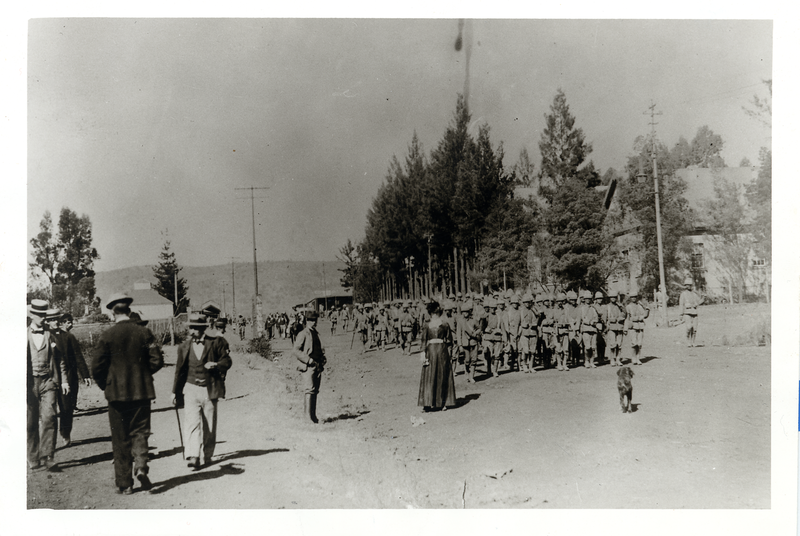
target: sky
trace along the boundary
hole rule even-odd
[[[252,260],[252,211],[249,186],[253,189],[258,260],[332,260],[346,241],[363,239],[367,213],[394,156],[403,159],[415,131],[429,155],[453,118],[457,96],[465,87],[467,37],[461,51],[455,51],[458,19],[154,19],[42,18],[28,21],[28,98],[27,239],[36,235],[44,212],[50,210],[56,223],[62,206],[90,216],[99,271],[154,263],[167,237],[181,265],[200,266]],[[681,135],[690,141],[700,126],[707,125],[725,141],[722,153],[728,165],[738,165],[743,157],[757,164],[759,147],[771,144],[771,133],[742,111],[754,94],[767,95],[763,80],[772,78],[772,21],[753,21],[480,19],[472,21],[469,99],[475,133],[480,124],[490,125],[493,144],[503,144],[506,166],[514,165],[524,147],[539,168],[538,142],[553,98],[560,87],[593,152],[588,156],[603,173],[609,166],[621,170],[637,136],[649,131],[648,105],[656,103],[658,138],[671,147]]]

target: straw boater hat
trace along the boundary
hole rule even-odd
[[[105,307],[110,310],[118,303],[124,303],[129,305],[133,302],[133,298],[123,293],[114,293],[111,297]]]
[[[28,316],[35,316],[46,317],[49,307],[47,301],[39,299],[33,299],[28,306]]]
[[[207,328],[208,324],[205,316],[199,313],[193,313],[189,315],[188,322],[188,328]]]

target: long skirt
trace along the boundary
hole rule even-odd
[[[450,358],[443,343],[432,343],[427,346],[427,357],[430,364],[422,367],[418,400],[418,406],[437,408],[448,406],[455,406],[456,402],[455,383]]]

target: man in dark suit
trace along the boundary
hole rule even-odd
[[[69,391],[64,360],[53,336],[47,328],[45,318],[58,312],[48,308],[48,304],[45,300],[33,299],[28,307],[28,316],[31,322],[27,330],[27,394],[26,398],[27,408],[27,459],[30,470],[35,471],[45,468],[51,472],[57,469],[54,460],[57,424],[57,395],[61,393],[67,395]]]
[[[59,418],[59,431],[64,443],[65,448],[71,446],[71,435],[73,419],[73,415],[76,405],[80,381],[87,387],[91,385],[90,374],[82,353],[79,341],[70,331],[73,325],[73,318],[71,314],[67,313],[57,318],[58,327],[56,341],[58,347],[63,357],[66,371],[66,382],[69,386],[69,394],[58,396]]]
[[[184,453],[188,466],[194,469],[200,468],[201,446],[204,459],[203,465],[210,463],[216,445],[217,411],[217,399],[225,397],[225,375],[232,364],[226,340],[215,329],[212,335],[207,332],[209,327],[205,316],[194,312],[189,318],[188,324],[190,336],[178,349],[172,400],[174,405],[184,407],[184,425],[186,442]]]
[[[132,298],[121,294],[114,294],[106,306],[114,313],[115,325],[103,332],[95,348],[91,368],[92,376],[99,387],[104,391],[108,403],[117,493],[129,494],[133,492],[132,467],[143,490],[149,490],[151,485],[148,475],[148,437],[150,433],[151,400],[156,398],[152,375],[163,367],[164,362],[161,349],[151,331],[130,318]]]

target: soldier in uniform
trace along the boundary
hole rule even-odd
[[[632,330],[631,339],[631,345],[633,350],[632,365],[641,365],[640,356],[645,325],[645,320],[649,314],[649,309],[638,302],[639,295],[637,289],[631,293],[630,300],[626,307],[626,314],[627,312],[625,335]]]
[[[538,342],[537,330],[538,318],[538,312],[532,309],[534,299],[530,292],[526,292],[521,299],[523,306],[521,310],[521,331],[519,355],[521,356],[522,369],[527,373],[532,373],[537,372],[533,366],[533,361],[532,356]]]
[[[598,314],[599,320],[596,333],[596,350],[597,362],[602,365],[605,361],[606,343],[604,336],[606,321],[607,308],[604,306],[603,302],[605,298],[601,291],[597,291],[594,296],[594,303],[593,305]]]
[[[331,311],[329,316],[331,325],[331,334],[332,336],[336,334],[336,329],[339,318],[339,312],[338,308],[333,307]]]
[[[605,330],[607,345],[610,353],[609,358],[612,367],[617,366],[622,366],[622,361],[620,355],[626,316],[625,310],[618,301],[619,297],[619,292],[614,292],[609,295],[610,303],[606,304],[605,323]]]
[[[410,312],[411,302],[408,301],[403,304],[399,319],[401,342],[401,347],[403,355],[410,355],[410,352],[414,319]]]
[[[584,365],[587,368],[596,368],[595,359],[595,355],[597,348],[596,342],[597,326],[600,322],[598,311],[591,302],[592,295],[590,291],[585,290],[580,293],[583,301],[581,308],[581,332],[584,351],[585,352]]]
[[[568,362],[567,364],[570,345],[570,326],[568,314],[565,308],[566,296],[563,292],[559,292],[556,296],[556,306],[553,310],[553,324],[555,344],[554,345],[554,351],[556,358],[557,370],[562,371],[569,371]]]
[[[358,304],[353,317],[353,328],[358,334],[359,340],[361,343],[361,349],[360,354],[362,354],[366,351],[367,347],[369,327],[367,315],[364,312],[363,304]]]
[[[503,342],[502,329],[500,325],[500,319],[497,313],[497,305],[493,298],[484,302],[488,305],[489,311],[483,330],[484,349],[487,366],[491,371],[492,377],[498,377],[502,352]]]
[[[459,348],[458,353],[463,353],[465,369],[468,383],[473,383],[478,360],[478,347],[480,343],[480,329],[478,325],[472,317],[472,312],[473,304],[470,302],[464,302],[461,307],[462,311],[462,317],[457,326],[456,337],[456,343]]]
[[[695,341],[698,323],[698,308],[701,302],[700,297],[692,290],[693,282],[692,278],[686,278],[684,282],[684,289],[681,293],[679,300],[680,314],[686,327],[686,335],[688,346],[691,347],[695,346]]]
[[[544,368],[555,366],[555,344],[557,339],[556,334],[556,326],[554,300],[549,293],[542,294],[542,307],[541,311],[543,318],[541,323],[542,357],[542,363]]]
[[[506,334],[506,344],[504,352],[506,356],[506,360],[509,364],[509,368],[516,367],[517,372],[525,372],[521,364],[520,347],[520,340],[522,332],[521,324],[522,318],[522,314],[520,310],[520,301],[518,295],[514,294],[510,298],[511,307],[506,313],[503,327]]]
[[[375,335],[378,346],[385,352],[387,349],[389,324],[390,325],[391,320],[386,313],[386,307],[382,301],[378,306],[379,311],[375,323]]]

